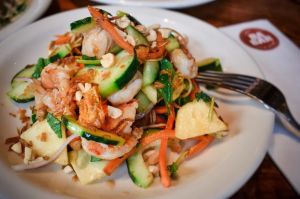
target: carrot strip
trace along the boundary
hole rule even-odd
[[[175,113],[174,108],[171,104],[170,109],[170,111],[166,126],[166,129],[170,130],[171,128],[172,130],[175,120]]]
[[[163,137],[161,141],[160,151],[159,156],[159,165],[160,171],[161,181],[164,187],[169,187],[171,184],[171,180],[168,172],[167,165],[167,151],[168,141],[168,137]],[[175,113],[174,108],[171,104],[170,109],[170,111],[166,126],[166,130],[171,130],[173,127],[175,119]]]
[[[125,49],[128,53],[132,54],[134,53],[134,49],[132,45],[131,45],[126,41],[124,39],[117,31],[114,25],[110,22],[108,18],[102,14],[99,10],[91,6],[88,6],[88,9],[93,18],[100,27],[107,31],[114,41],[117,44],[123,49]]]
[[[55,45],[60,45],[68,43],[71,39],[72,38],[68,35],[59,35],[55,41],[54,40]]]
[[[144,137],[140,140],[140,143],[141,147],[144,147],[148,145],[149,144],[150,144],[155,141],[163,138],[175,138],[175,131],[173,130],[163,130],[153,133],[150,134]]]
[[[167,152],[167,148],[168,138],[162,138],[161,143],[159,155],[159,165],[160,171],[161,181],[164,187],[169,187],[171,184],[171,180],[168,173],[167,166],[167,160],[166,156]]]
[[[199,141],[200,142],[190,148],[187,153],[186,156],[186,158],[189,158],[202,151],[214,140],[214,136],[208,135],[204,135],[206,136],[202,136],[198,138]]]
[[[191,95],[189,95],[192,100],[196,99],[195,98],[196,93],[200,91],[199,85],[197,84],[195,80],[191,80],[194,88],[193,89],[190,94]]]
[[[158,106],[160,107],[155,107],[154,111],[158,114],[164,114],[168,112],[167,107],[165,106]]]
[[[105,166],[103,170],[107,175],[111,175],[125,160],[135,153],[136,149],[136,147],[133,148],[133,149],[121,157],[119,158],[114,159],[109,161],[107,165]]]

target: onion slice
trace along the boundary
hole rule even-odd
[[[60,147],[55,153],[55,154],[51,156],[48,160],[44,160],[27,164],[25,164],[13,165],[12,168],[13,169],[16,171],[20,171],[34,169],[45,166],[56,160],[60,155],[68,144],[76,138],[80,136],[78,135],[74,134],[70,136],[67,139]]]

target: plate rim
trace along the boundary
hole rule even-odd
[[[264,144],[264,148],[262,148],[259,157],[256,158],[255,165],[254,163],[250,169],[249,167],[243,178],[240,178],[239,181],[238,185],[230,187],[232,188],[226,192],[226,197],[230,197],[232,195],[245,184],[254,173],[255,172],[265,156],[267,152],[268,144],[267,144],[270,140],[274,123],[274,119],[275,117],[273,113],[269,118],[272,125],[270,125],[270,131],[268,135],[265,139],[266,144]],[[0,49],[3,47],[1,46],[6,44],[4,43],[9,43],[11,39],[12,39],[25,30],[35,26],[40,26],[40,24],[45,23],[44,21],[50,20],[53,18],[57,18],[62,16],[66,14],[66,13],[77,12],[81,10],[86,10],[86,6],[82,8],[63,12],[53,15],[44,18],[35,22],[28,26],[24,27],[19,31],[11,35],[0,43]],[[182,17],[186,17],[199,22],[208,26],[216,31],[217,31],[224,36],[232,40],[230,37],[223,32],[212,25],[202,20],[195,17],[191,16],[181,13],[175,11],[165,10],[157,8],[149,8],[133,7],[129,8],[132,9],[143,9],[157,11],[161,12],[165,12]],[[239,45],[236,42],[232,41],[235,45],[239,47],[241,51],[245,52],[250,59],[255,63],[256,68],[260,74],[261,75],[263,75],[260,70],[260,69],[253,58]],[[108,9],[116,9],[114,10],[123,9],[128,9],[128,7],[124,6],[101,6],[101,8]],[[60,196],[53,192],[52,192],[55,196],[59,198]],[[98,7],[100,6],[95,6]]]
[[[129,6],[133,6],[150,7],[161,8],[180,9],[187,8],[204,4],[209,3],[216,0],[189,0],[179,1],[175,3],[173,2],[148,2],[150,1],[145,2],[129,0],[91,0],[94,2],[100,3],[104,3],[108,5],[112,5]]]

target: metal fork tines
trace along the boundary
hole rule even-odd
[[[211,71],[200,72],[196,79],[197,82],[203,84],[221,87],[236,91],[240,93],[244,94],[258,101],[268,108],[275,112],[281,120],[283,119],[289,123],[282,122],[287,128],[295,134],[300,137],[300,126],[298,122],[294,118],[288,108],[288,106],[284,96],[280,90],[270,83],[266,81],[259,78],[246,75],[219,72]]]

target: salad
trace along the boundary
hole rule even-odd
[[[6,140],[10,150],[23,158],[23,163],[11,166],[15,171],[34,169],[54,163],[62,165],[65,173],[74,173],[81,184],[89,184],[112,174],[125,162],[132,182],[138,186],[145,188],[151,185],[155,177],[159,177],[164,187],[169,187],[172,180],[176,179],[179,167],[184,162],[196,156],[217,138],[225,136],[228,129],[227,125],[217,113],[215,100],[201,90],[195,80],[198,73],[204,70],[222,70],[219,59],[211,58],[197,62],[187,48],[187,39],[175,30],[155,24],[147,27],[130,14],[120,11],[115,16],[103,10],[88,6],[91,16],[70,23],[70,31],[56,37],[48,46],[49,56],[39,58],[36,64],[28,65],[16,74],[11,81],[11,87],[7,94],[13,102],[24,103],[33,101],[29,106],[30,117],[26,115],[28,111],[20,109],[18,114],[24,125],[17,136]]]
[[[0,29],[6,25],[14,21],[15,21],[19,14],[21,14],[27,8],[29,1],[30,0],[2,0],[0,6]]]

